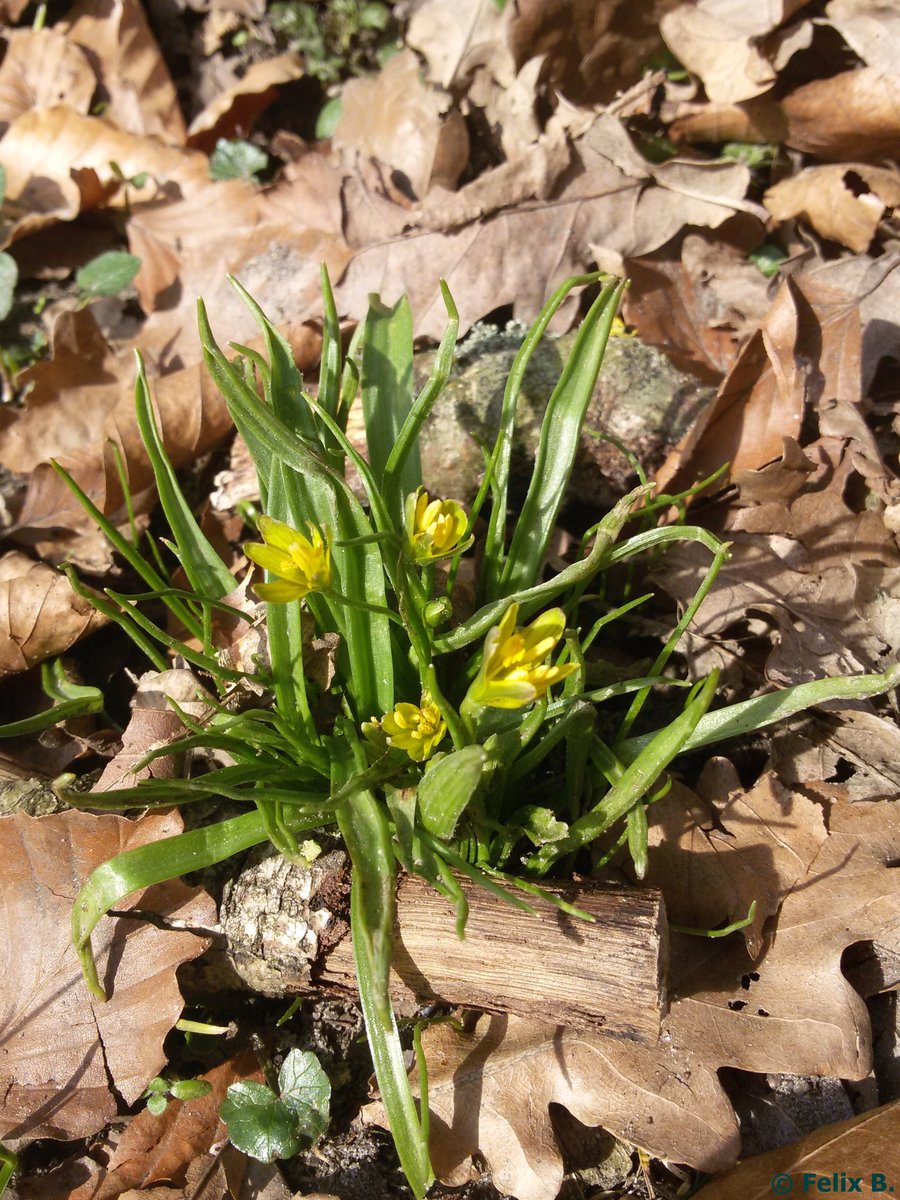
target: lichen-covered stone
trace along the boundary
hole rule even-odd
[[[632,337],[611,337],[587,416],[570,487],[570,498],[585,504],[606,508],[636,481],[626,456],[596,434],[610,434],[631,450],[649,473],[656,467],[711,398],[714,390],[676,368],[664,354]],[[431,493],[471,501],[483,476],[483,447],[490,448],[496,435],[506,380],[525,331],[520,325],[471,337],[461,346],[450,378],[421,436],[423,478]],[[518,407],[513,454],[512,499],[522,498],[529,480],[545,408],[577,335],[573,332],[558,338],[545,338],[535,351],[524,379]],[[417,389],[424,384],[434,364],[434,351],[416,355],[415,378]]]

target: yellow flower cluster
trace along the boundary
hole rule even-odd
[[[428,692],[423,692],[419,706],[402,702],[396,705],[395,709],[383,717],[380,724],[391,745],[406,751],[414,762],[423,762],[428,759],[447,733],[447,727],[437,706]]]
[[[522,708],[542,698],[549,687],[562,680],[578,668],[574,663],[554,667],[546,665],[545,661],[553,651],[563,634],[566,622],[561,608],[548,609],[525,627],[517,627],[518,604],[513,603],[506,611],[499,625],[492,628],[486,636],[480,672],[470,688],[467,698],[470,704],[503,709]]]
[[[308,593],[326,590],[330,585],[332,576],[330,550],[320,531],[308,524],[309,538],[283,522],[267,516],[261,516],[257,525],[265,544],[249,543],[244,545],[244,551],[251,560],[279,578],[271,582],[255,584],[254,589],[259,597],[267,602],[284,603],[305,597]]]
[[[467,523],[466,513],[460,504],[453,499],[429,500],[428,492],[420,488],[407,497],[405,508],[405,521],[407,536],[415,562],[428,563],[451,555],[464,548],[460,544],[465,534]]]

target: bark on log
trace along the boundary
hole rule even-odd
[[[400,1012],[412,1013],[423,1004],[433,1002],[532,1016],[544,1021],[587,1027],[653,1044],[657,1039],[666,1004],[667,928],[661,895],[653,890],[601,885],[588,881],[556,891],[595,917],[594,923],[564,915],[549,902],[535,901],[533,915],[514,908],[476,885],[461,880],[470,908],[465,940],[456,939],[453,907],[419,878],[400,879],[391,995]],[[222,916],[231,962],[246,984],[269,995],[289,995],[319,990],[355,991],[353,956],[347,921],[349,881],[345,857],[338,851],[303,870],[273,855],[247,870],[227,889]]]

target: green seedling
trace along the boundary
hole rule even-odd
[[[76,272],[75,280],[79,301],[83,305],[99,297],[118,295],[127,289],[133,282],[141,266],[141,259],[134,255],[119,251],[107,251],[94,258]]]
[[[209,160],[208,172],[211,179],[219,181],[233,179],[253,181],[269,167],[269,155],[259,147],[245,140],[219,138]]]
[[[313,1145],[327,1129],[330,1117],[331,1083],[313,1052],[294,1049],[288,1054],[272,1086],[253,1081],[244,1081],[230,1085],[220,1111],[230,1140],[236,1148],[264,1163],[291,1157],[301,1149]]]
[[[654,500],[652,483],[638,470],[638,486],[586,531],[573,561],[554,573],[545,563],[623,285],[594,273],[568,280],[549,299],[515,358],[506,386],[495,443],[485,451],[485,477],[471,506],[428,492],[418,442],[450,373],[459,318],[446,284],[441,287],[448,320],[431,376],[418,393],[412,385],[412,322],[408,304],[373,302],[345,357],[330,281],[323,270],[323,347],[317,395],[307,392],[287,342],[238,282],[234,284],[261,329],[263,350],[219,347],[202,303],[198,318],[206,365],[256,463],[261,502],[245,553],[266,574],[253,589],[264,606],[267,651],[249,677],[262,701],[233,702],[248,674],[218,654],[214,632],[237,582],[219,559],[185,501],[157,427],[148,380],[138,368],[137,414],[171,536],[160,543],[120,533],[65,471],[57,469],[142,582],[139,595],[87,593],[71,569],[68,576],[162,669],[171,650],[190,662],[212,703],[202,722],[179,710],[184,735],[143,759],[214,749],[229,764],[192,779],[155,779],[86,797],[58,788],[72,803],[113,811],[225,799],[249,811],[122,853],[90,874],[73,906],[72,935],[89,988],[104,1000],[91,945],[92,930],[130,893],[268,842],[290,860],[305,864],[321,833],[340,833],[350,858],[352,943],[368,1045],[400,1162],[416,1198],[431,1186],[427,1075],[419,1052],[419,1096],[414,1096],[388,989],[398,869],[419,874],[448,900],[448,916],[463,937],[468,911],[460,880],[467,879],[522,910],[553,902],[572,920],[591,919],[541,886],[542,881],[629,857],[639,878],[648,864],[647,808],[668,791],[670,765],[683,753],[752,732],[816,704],[873,696],[900,684],[900,665],[882,674],[816,681],[717,709],[715,673],[692,684],[675,670],[675,651],[728,554],[728,546],[699,525],[657,523],[665,508],[683,512],[692,490]],[[548,403],[522,514],[509,536],[512,448],[520,387],[531,357],[553,316],[577,286],[601,285]],[[648,598],[630,583],[641,560],[662,569],[670,547],[693,540],[710,556],[707,574],[655,660],[626,671],[602,660],[608,638],[625,645],[629,614]],[[289,1154],[325,1129],[325,1108],[302,1090],[291,1058],[276,1085],[236,1084],[223,1111],[234,1144],[268,1159]],[[460,618],[458,564],[478,539],[481,556],[476,581]],[[368,450],[364,457],[346,436],[348,412],[359,389]],[[306,664],[312,635],[331,639],[328,682]],[[169,609],[172,633],[146,611],[148,600]],[[362,483],[364,503],[346,480],[350,464]]]
[[[141,1098],[147,1099],[147,1108],[152,1114],[157,1116],[164,1113],[170,1100],[187,1101],[197,1099],[212,1092],[212,1085],[207,1081],[200,1079],[179,1080],[171,1081],[157,1075],[151,1082]]]

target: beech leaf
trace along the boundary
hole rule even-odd
[[[94,938],[100,973],[111,999],[98,1004],[85,987],[70,933],[72,903],[88,872],[122,850],[179,832],[183,825],[176,813],[148,816],[139,821],[70,811],[40,818],[18,814],[0,819],[0,854],[5,864],[0,889],[8,933],[0,948],[0,1137],[30,1140],[39,1137],[67,1139],[91,1136],[118,1114],[117,1095],[132,1105],[168,1060],[162,1044],[184,1007],[174,975],[179,964],[199,955],[208,943],[191,932],[162,930],[124,917],[105,921]],[[126,907],[145,907],[194,926],[214,923],[216,906],[203,891],[175,881],[149,889],[128,901]]]

